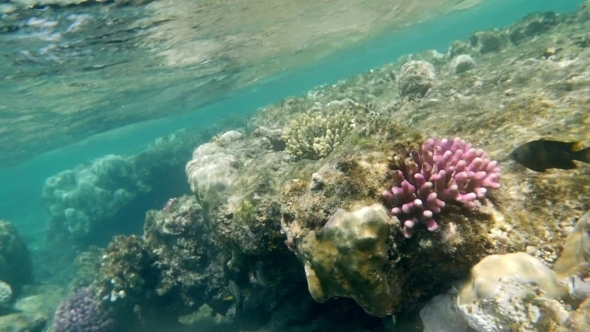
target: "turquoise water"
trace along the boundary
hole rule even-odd
[[[547,11],[565,12],[574,10],[582,1],[566,0],[555,1],[549,0],[505,0],[501,1],[485,1],[482,5],[403,30],[377,36],[373,39],[327,57],[320,62],[304,68],[299,68],[265,80],[252,87],[233,93],[217,103],[179,117],[137,124],[92,137],[81,142],[39,156],[14,167],[0,171],[0,181],[2,188],[0,195],[0,217],[11,220],[17,225],[43,225],[45,216],[40,201],[42,187],[46,178],[58,172],[106,154],[127,154],[139,151],[157,138],[184,127],[188,124],[205,126],[229,114],[250,114],[260,107],[282,100],[287,96],[301,94],[320,84],[331,83],[392,61],[405,54],[431,49],[444,53],[452,41],[468,37],[473,31],[505,26],[532,12]]]
[[[262,81],[256,85],[234,93],[214,104],[183,116],[133,125],[98,135],[55,151],[48,152],[11,168],[0,170],[0,182],[3,190],[0,194],[0,216],[19,224],[25,224],[30,227],[44,227],[45,214],[40,201],[41,190],[46,178],[58,172],[107,154],[125,154],[137,152],[156,139],[184,127],[189,123],[205,126],[228,114],[251,114],[262,106],[277,102],[288,96],[302,94],[317,85],[331,83],[393,61],[402,55],[432,49],[444,53],[452,41],[467,37],[477,30],[504,27],[532,12],[547,11],[565,12],[575,10],[582,1],[576,0],[553,1],[549,0],[503,0],[499,1],[485,1],[482,5],[403,30],[391,32],[332,55],[313,65],[288,72]]]

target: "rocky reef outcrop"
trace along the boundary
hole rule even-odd
[[[29,284],[33,282],[33,269],[31,257],[29,249],[20,236],[16,228],[9,222],[4,220],[0,220],[0,280],[8,285],[12,288],[19,288],[24,285]]]

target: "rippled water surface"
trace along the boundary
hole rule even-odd
[[[97,2],[76,0],[14,0],[0,5],[0,54],[3,59],[0,66],[0,166],[13,165],[35,155],[104,131],[138,122],[188,111],[224,97],[231,92],[274,74],[310,63],[343,48],[386,31],[396,29],[478,4],[479,0],[379,1],[347,0],[334,1],[266,0],[238,1],[196,1],[182,0]]]

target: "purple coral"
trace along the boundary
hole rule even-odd
[[[108,318],[108,314],[101,309],[97,300],[95,300],[91,290],[86,287],[79,290],[73,294],[67,299],[60,304],[56,311],[54,316],[53,327],[55,332],[103,332],[110,331],[112,321]]]
[[[483,150],[472,148],[472,145],[459,138],[438,140],[430,138],[423,143],[418,153],[410,154],[408,158],[400,162],[399,169],[393,172],[394,184],[391,189],[383,191],[383,197],[394,206],[390,212],[395,215],[403,222],[403,235],[410,238],[414,227],[419,222],[424,223],[429,231],[434,231],[438,229],[438,224],[433,217],[445,207],[445,201],[455,201],[471,208],[475,207],[477,199],[484,197],[489,189],[496,189],[500,187],[499,181],[501,172],[497,161],[493,161],[488,158]]]

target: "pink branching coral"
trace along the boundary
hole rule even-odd
[[[497,162],[489,159],[483,150],[472,148],[472,145],[459,138],[438,140],[430,138],[423,143],[419,152],[410,155],[404,160],[398,161],[399,169],[393,172],[394,183],[391,190],[385,190],[382,194],[385,199],[394,206],[390,212],[398,217],[403,224],[403,235],[410,238],[414,227],[419,222],[424,223],[429,231],[434,231],[438,229],[438,224],[433,217],[445,207],[445,201],[456,201],[471,209],[477,205],[477,200],[484,197],[489,189],[496,189],[500,187],[499,181],[501,172]]]

